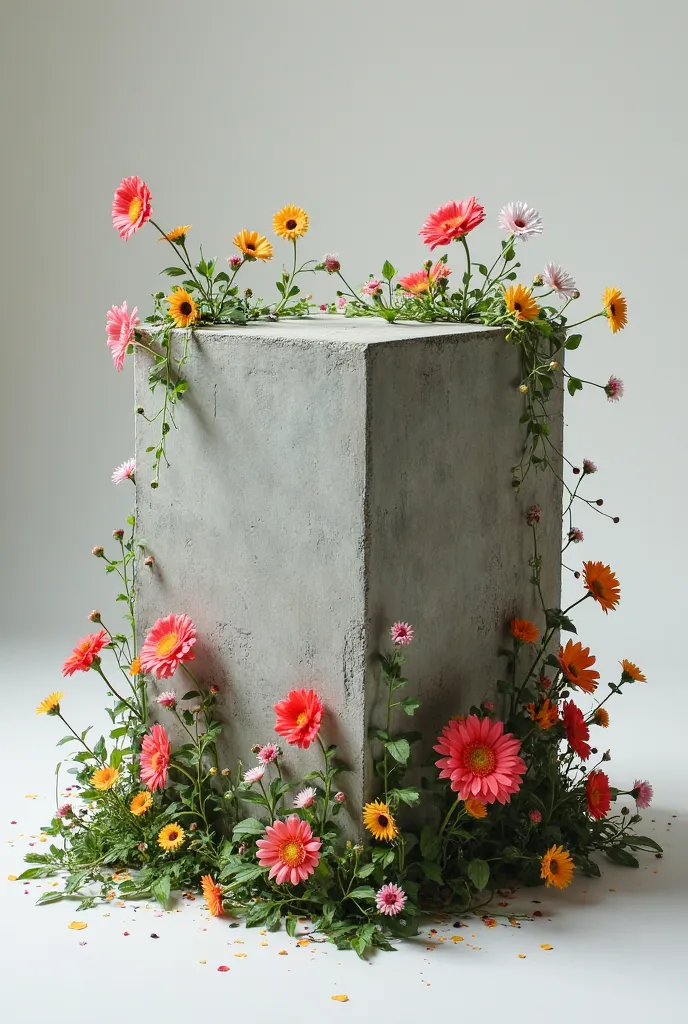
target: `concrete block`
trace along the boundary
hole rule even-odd
[[[548,605],[560,603],[561,489],[552,474],[532,474],[519,494],[511,488],[509,468],[521,457],[519,353],[505,341],[504,331],[468,325],[398,325],[325,316],[309,320],[195,331],[185,374],[191,386],[169,440],[170,469],[165,469],[157,492],[142,467],[137,474],[137,524],[157,562],[154,571],[141,570],[137,583],[137,619],[140,632],[168,612],[188,612],[200,632],[195,670],[221,688],[222,766],[255,762],[249,747],[273,739],[274,704],[295,686],[314,685],[326,704],[323,739],[336,743],[354,773],[342,777],[355,816],[375,784],[366,754],[366,729],[374,717],[378,688],[375,653],[389,646],[388,628],[395,619],[409,620],[417,630],[407,671],[423,706],[415,721],[427,736],[427,751],[445,720],[493,693],[501,665],[498,655],[510,617],[536,615],[534,593],[529,584],[530,531],[524,526],[525,511],[535,500],[542,508],[543,587]],[[136,350],[136,403],[150,409],[147,354]],[[286,766],[293,774],[316,766],[317,748],[302,752],[287,748]],[[136,451],[139,468],[151,460],[144,449],[155,440],[155,430],[138,417]],[[562,438],[562,394],[552,401],[554,443]],[[174,332],[174,347],[182,345],[182,332]]]

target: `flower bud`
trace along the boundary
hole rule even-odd
[[[189,831],[192,832],[196,831],[198,829],[198,825],[196,822],[192,822],[189,826]]]
[[[227,262],[232,269],[234,270],[238,269],[241,265],[242,261],[242,257],[235,254],[227,258]]]
[[[230,777],[231,774],[230,769],[226,768],[224,769],[223,769],[221,773],[223,777]]]
[[[519,387],[518,390],[522,393],[527,393],[528,391],[528,386],[526,383],[522,383]]]
[[[324,268],[329,274],[336,273],[341,269],[341,264],[337,253],[326,254],[324,258],[323,263]]]
[[[145,852],[148,848],[148,844],[145,842],[139,842],[141,843],[137,844],[137,849],[141,852]]]
[[[528,525],[533,525],[539,522],[541,517],[541,511],[540,506],[536,505],[532,505],[528,510],[526,516],[526,520]]]
[[[243,856],[245,853],[248,847],[246,842],[241,842],[243,843],[240,843],[237,851],[239,856]]]
[[[334,797],[335,801],[342,804],[346,801],[346,795],[342,791],[338,791]]]
[[[213,776],[217,774],[218,770],[215,766],[212,766],[209,770],[209,775]]]
[[[92,548],[92,555],[96,557],[100,558],[104,557],[104,548],[99,545]]]
[[[630,809],[625,806],[621,808],[621,811],[622,815],[626,815],[630,814]]]
[[[261,744],[256,744],[251,747],[251,751],[254,755],[258,754],[261,748]]]
[[[596,500],[595,504],[598,506],[602,506],[604,502],[603,503],[603,499],[600,498]]]
[[[610,761],[611,759],[611,754],[610,750],[606,750],[602,756],[602,760],[605,761]]]
[[[97,610],[93,610],[88,616],[89,621],[95,623],[99,623],[101,620],[101,613]]]
[[[549,365],[550,370],[556,370],[559,366],[559,362],[555,360],[552,360]]]
[[[152,555],[148,555],[144,560],[144,565],[148,567],[152,567],[154,565],[155,561],[154,557]]]
[[[612,518],[614,519],[612,520],[614,524],[618,524],[620,520],[621,519],[617,516]]]
[[[575,466],[571,468],[573,469],[572,470],[573,474],[576,475],[580,474],[581,471],[579,467]]]
[[[244,295],[247,299],[252,297],[253,293],[251,288],[246,288],[244,292]]]
[[[529,817],[531,821],[535,824],[541,823],[542,817],[542,813],[537,809],[532,809],[529,813]]]
[[[539,273],[534,276],[532,283],[532,287],[539,287],[543,285],[543,275]]]
[[[114,530],[112,535],[114,539],[119,540],[123,539],[124,533],[123,529],[118,529]]]
[[[572,294],[571,299],[576,299],[580,298],[580,292],[579,290],[575,290]]]
[[[136,413],[140,415],[143,415],[144,413],[144,409],[142,406],[138,406],[136,409]]]
[[[214,695],[218,693],[219,693],[219,686],[218,686],[214,684],[209,687],[209,693]]]

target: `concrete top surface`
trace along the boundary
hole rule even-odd
[[[336,314],[316,314],[307,318],[284,318],[276,322],[262,321],[244,325],[224,325],[206,326],[194,330],[194,335],[209,340],[212,336],[281,341],[288,343],[307,343],[322,342],[358,346],[461,335],[472,336],[491,334],[500,329],[477,324],[401,322],[390,324],[380,318],[352,318]],[[152,328],[149,333],[155,333],[158,328]]]

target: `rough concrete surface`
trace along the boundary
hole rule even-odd
[[[159,490],[150,489],[145,448],[156,441],[155,429],[137,417],[137,527],[156,559],[155,569],[138,572],[137,620],[140,631],[168,612],[188,612],[200,632],[195,669],[206,682],[219,684],[223,766],[253,762],[250,746],[274,738],[274,703],[294,687],[314,685],[327,707],[322,735],[354,769],[342,779],[356,817],[362,800],[375,790],[365,744],[367,726],[379,723],[377,651],[389,646],[388,629],[395,619],[409,620],[417,630],[407,666],[413,692],[424,702],[415,721],[427,736],[426,755],[444,721],[494,692],[501,665],[498,653],[512,615],[536,615],[529,579],[530,532],[524,524],[525,509],[536,500],[544,510],[541,533],[546,601],[557,605],[560,586],[561,490],[552,474],[533,476],[519,494],[511,488],[509,467],[518,460],[521,441],[518,354],[500,331],[465,325],[396,325],[326,316],[295,322],[195,331],[185,375],[190,386],[169,439],[170,468],[163,470]],[[136,351],[136,404],[152,409],[147,383],[149,355]],[[316,767],[318,748],[287,751],[287,769],[296,772]],[[552,401],[554,439],[561,439],[562,400]],[[175,332],[173,346],[181,346],[183,332]]]

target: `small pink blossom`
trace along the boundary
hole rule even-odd
[[[268,765],[275,761],[279,755],[280,751],[279,747],[274,743],[270,743],[260,747],[257,754],[258,761],[263,765]]]
[[[568,532],[568,537],[569,541],[575,543],[581,543],[584,539],[584,535],[582,530],[578,528],[573,528]]]
[[[369,296],[377,296],[381,294],[383,289],[382,281],[372,278],[371,277],[361,289],[362,293]]]
[[[324,269],[330,274],[336,273],[340,270],[341,266],[338,253],[331,253],[324,256],[323,263]]]
[[[376,893],[376,905],[379,913],[390,916],[396,916],[402,911],[407,900],[407,897],[403,889],[393,883],[389,883],[382,886]]]
[[[138,307],[129,312],[127,304],[125,300],[120,307],[113,305],[107,313],[106,320],[107,344],[111,351],[114,365],[117,371],[121,372],[128,346],[134,342],[135,327],[140,323],[137,317]]]
[[[583,473],[589,475],[594,473],[598,471],[598,467],[595,463],[588,459],[583,459]]]
[[[112,482],[117,485],[127,479],[134,480],[134,477],[136,469],[136,458],[131,458],[123,463],[114,470],[111,477]]]
[[[248,784],[252,784],[261,781],[265,774],[265,765],[258,765],[246,771],[243,776],[243,781]]]
[[[543,226],[542,221],[537,211],[523,202],[512,202],[503,207],[498,217],[498,225],[509,233],[522,241],[526,241],[538,234],[542,234]]]
[[[338,791],[334,797],[335,801],[341,804],[346,803],[346,795],[343,791]]]
[[[528,510],[526,516],[526,520],[528,525],[533,525],[540,522],[541,514],[541,510],[540,506],[536,505],[532,505]]]
[[[302,809],[311,807],[315,803],[316,793],[312,787],[305,787],[294,797],[294,807]]]
[[[486,711],[491,712],[496,710],[496,705],[493,701],[489,700],[484,700],[482,704],[482,708]]]
[[[345,309],[347,305],[349,300],[344,296],[338,296],[336,302],[337,308],[341,310]]]
[[[604,388],[608,401],[613,402],[617,401],[624,396],[624,385],[622,380],[612,375],[608,381]]]
[[[72,809],[72,803],[66,802],[59,807],[56,812],[57,817],[61,818],[65,818],[71,816],[73,812]]]
[[[414,638],[414,629],[410,624],[403,622],[397,622],[392,625],[390,632],[391,637],[394,644],[400,646],[410,645]]]
[[[236,254],[228,257],[226,261],[231,269],[236,270],[242,263],[244,259],[240,256]]]
[[[640,780],[635,780],[632,794],[636,802],[637,808],[641,810],[645,810],[650,806],[653,796],[653,787],[649,782]]]
[[[561,298],[573,298],[578,289],[575,282],[571,275],[560,266],[552,263],[547,263],[542,273],[542,277],[545,284],[556,292]]]
[[[327,311],[328,307],[329,306],[325,303],[321,303],[319,307],[320,311],[325,312]]]
[[[542,820],[542,816],[541,812],[537,809],[532,809],[529,813],[529,817],[531,821],[535,824],[539,824]]]
[[[163,691],[157,698],[157,704],[168,709],[174,709],[177,704],[177,695],[172,691]]]

